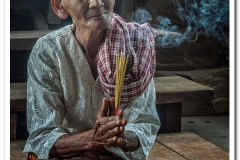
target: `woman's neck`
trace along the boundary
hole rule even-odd
[[[94,59],[95,59],[98,54],[100,47],[103,41],[105,36],[106,30],[92,30],[84,28],[76,28],[75,32],[75,36],[85,55],[87,55]]]
[[[95,80],[97,79],[98,75],[97,69],[98,55],[100,47],[105,38],[106,30],[97,31],[81,28],[77,29],[77,27],[75,30],[73,26],[72,29],[76,38],[84,53],[89,65],[93,76]]]

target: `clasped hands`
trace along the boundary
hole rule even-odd
[[[92,138],[93,142],[102,146],[106,148],[113,147],[125,148],[127,144],[127,140],[124,135],[125,124],[126,125],[127,124],[127,120],[123,118],[123,110],[119,110],[117,115],[115,117],[115,102],[114,98],[109,99],[105,98],[104,97],[101,108],[97,116],[97,119],[95,123],[94,130],[94,134]]]

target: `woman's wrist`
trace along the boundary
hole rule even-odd
[[[134,151],[138,149],[139,149],[140,145],[139,139],[137,135],[134,132],[130,131],[124,131],[124,135],[123,135],[122,139],[124,143],[123,144],[120,148],[126,152],[129,151]]]
[[[93,137],[95,131],[93,129],[85,132],[72,135],[68,135],[68,134],[63,135],[57,140],[52,148],[51,147],[50,153],[51,157],[67,158],[70,155],[77,155],[82,153],[86,151],[99,150],[100,150],[104,147],[99,143],[95,142],[92,137]]]

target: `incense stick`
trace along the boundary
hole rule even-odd
[[[121,97],[123,84],[126,71],[128,61],[128,57],[126,57],[122,54],[116,56],[116,72],[115,79],[116,77],[115,84],[115,114],[116,116],[118,112],[118,108],[120,104]]]

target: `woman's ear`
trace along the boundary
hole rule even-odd
[[[55,13],[57,14],[60,19],[66,19],[68,16],[68,12],[63,9],[61,5],[61,0],[51,0],[51,4]]]

